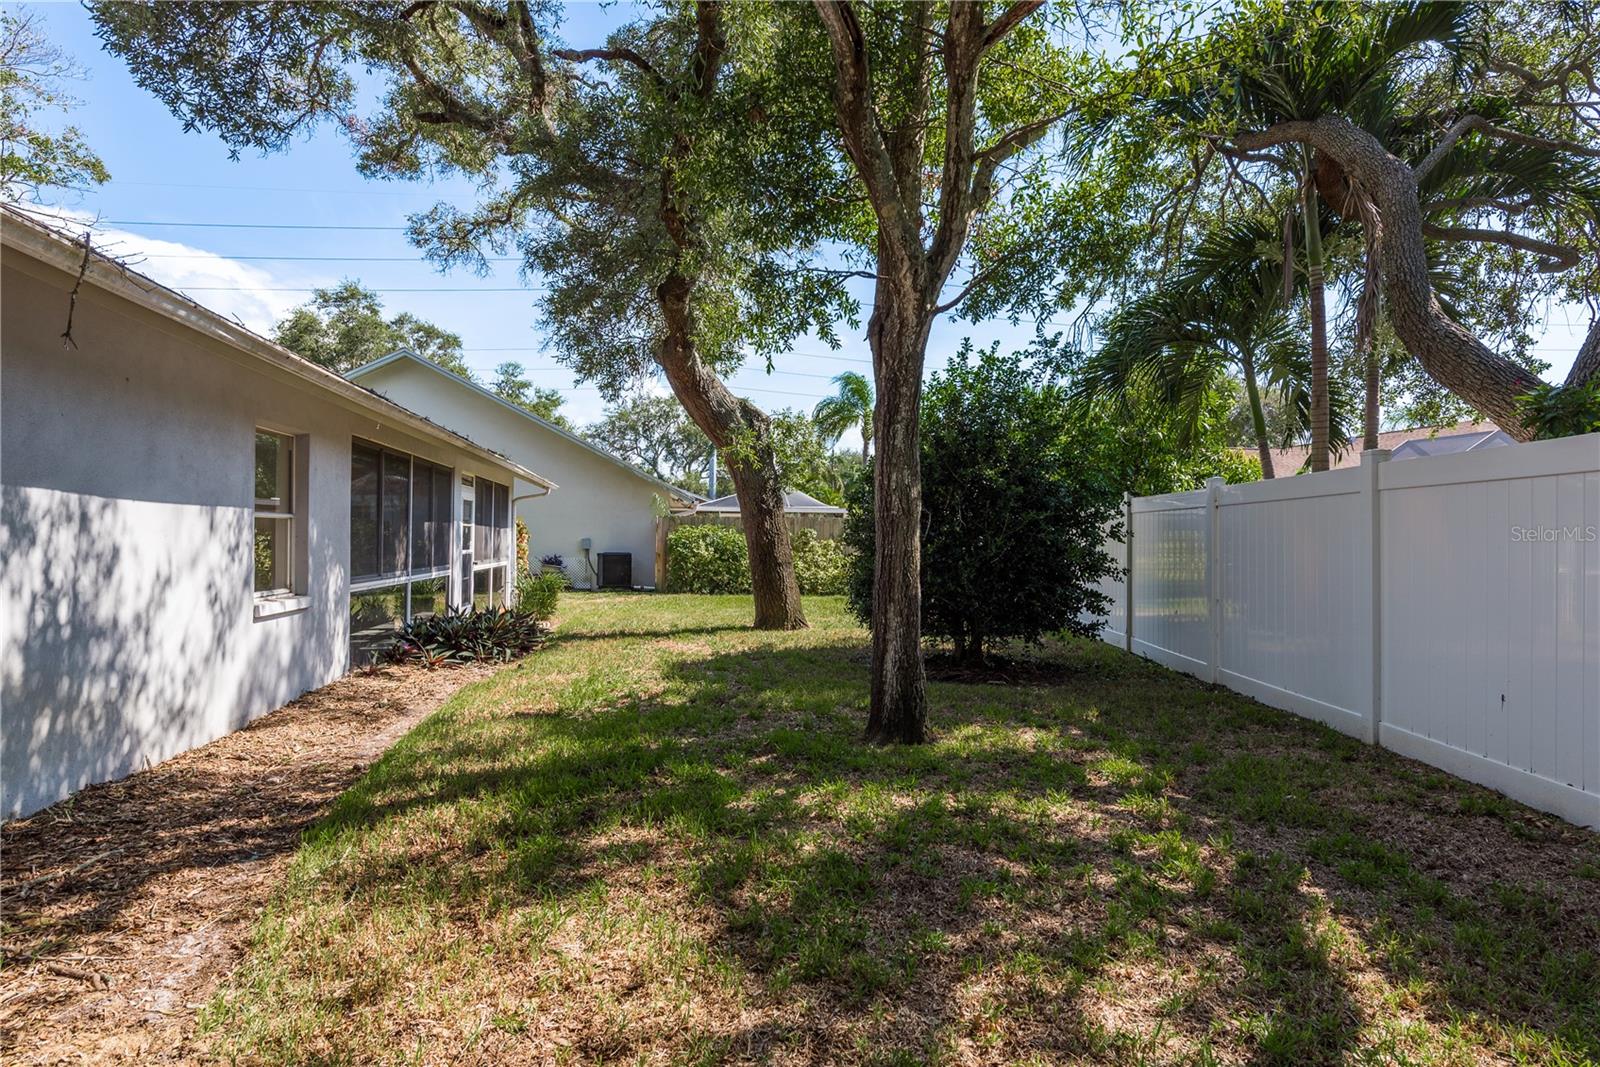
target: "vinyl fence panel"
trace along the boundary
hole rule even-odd
[[[1317,719],[1358,736],[1364,736],[1367,713],[1360,672],[1353,670],[1365,632],[1359,613],[1363,586],[1358,547],[1362,537],[1361,469],[1345,469],[1317,479],[1295,478],[1221,487],[1218,507],[1219,682],[1263,701]]]
[[[1470,453],[1387,462],[1387,452],[1367,452],[1358,468],[1190,492],[1129,500],[1133,546],[1108,541],[1107,549],[1132,575],[1103,585],[1113,604],[1103,637],[1135,652],[1447,770],[1579,823],[1600,827],[1600,434]]]
[[[1204,490],[1133,500],[1133,588],[1128,598],[1133,615],[1134,651],[1172,667],[1201,675],[1208,671],[1210,640],[1206,574],[1207,562],[1206,548],[1208,515]]]

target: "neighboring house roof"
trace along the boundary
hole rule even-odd
[[[835,514],[842,515],[846,513],[844,508],[828,504],[799,491],[790,490],[785,493],[785,511]],[[737,513],[741,510],[737,495],[728,495],[701,503],[694,509],[698,512]]]
[[[398,361],[407,360],[430,370],[450,381],[498,404],[533,424],[569,441],[610,462],[667,493],[683,507],[692,507],[705,498],[643,471],[633,464],[595,444],[582,436],[547,420],[506,399],[477,383],[447,369],[409,349],[401,349],[346,372],[346,377],[354,381]]]
[[[13,207],[4,206],[0,243],[172,320],[291,375],[358,408],[370,411],[408,430],[439,439],[490,460],[526,480],[549,490],[557,485],[507,457],[300,356],[137,271],[113,257],[92,249],[86,260],[83,241],[46,224]]]
[[[1391,451],[1391,459],[1414,458],[1418,456],[1443,454],[1514,443],[1512,439],[1494,424],[1486,421],[1468,421],[1445,427],[1420,427],[1380,432],[1377,447]],[[1271,450],[1275,475],[1281,477],[1295,474],[1305,467],[1311,447],[1307,444]],[[1360,466],[1360,441],[1356,440],[1341,451],[1334,451],[1330,457],[1330,470]],[[1257,455],[1256,449],[1240,449],[1251,456]]]
[[[1515,444],[1514,439],[1502,429],[1493,427],[1487,430],[1478,430],[1429,438],[1416,438],[1406,441],[1392,450],[1391,459],[1444,455]]]

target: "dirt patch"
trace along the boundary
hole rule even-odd
[[[0,975],[0,1057],[10,1064],[189,1060],[200,1055],[190,1043],[196,1012],[236,960],[304,830],[392,744],[462,685],[490,674],[494,668],[475,666],[435,671],[395,667],[358,673],[304,696],[239,731],[118,782],[90,787],[49,809],[3,825],[3,971]]]

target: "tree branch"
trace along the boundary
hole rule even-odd
[[[435,125],[452,123],[461,125],[504,140],[503,119],[488,114],[456,96],[448,89],[431,78],[408,51],[401,58],[416,84],[443,110],[437,112],[416,112],[416,118],[422,122]]]
[[[1518,144],[1593,158],[1600,158],[1600,149],[1571,141],[1546,138],[1495,126],[1482,116],[1474,114],[1461,117],[1449,128],[1435,147],[1414,169],[1413,173],[1419,182],[1441,161],[1445,158],[1462,136],[1469,131],[1475,130],[1488,136]]]
[[[1558,273],[1575,267],[1582,260],[1579,251],[1573,247],[1545,241],[1513,232],[1471,228],[1445,227],[1424,221],[1422,228],[1423,235],[1439,240],[1493,243],[1530,252],[1546,259],[1536,269],[1543,273]]]
[[[633,66],[650,77],[659,86],[665,86],[666,80],[643,55],[633,49],[625,47],[614,48],[564,49],[551,50],[553,56],[575,63],[583,63],[599,60],[608,62],[623,63]]]
[[[1017,0],[1004,11],[985,29],[979,44],[979,53],[985,52],[998,42],[1033,12],[1043,6],[1043,0]]]
[[[890,154],[872,108],[870,70],[864,31],[851,0],[814,0],[815,8],[828,36],[835,70],[835,106],[845,147],[862,179],[879,224],[881,234],[900,256],[911,256],[913,247],[920,252],[920,235],[901,198]]]

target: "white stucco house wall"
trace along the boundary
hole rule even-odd
[[[407,616],[469,603],[506,602],[511,579],[513,503],[551,492],[554,481],[291,353],[97,253],[86,260],[83,245],[7,208],[0,220],[0,805],[6,817],[33,812],[90,783],[114,779],[225,734],[344,673]]]
[[[436,421],[462,430],[473,438],[552,479],[562,487],[555,506],[541,506],[531,500],[517,510],[529,530],[529,558],[535,563],[545,555],[560,554],[572,583],[581,589],[596,586],[598,562],[601,553],[629,553],[633,586],[656,587],[658,516],[694,507],[700,497],[651,476],[604,449],[505,400],[488,390],[404,349],[349,372],[348,378]]]

